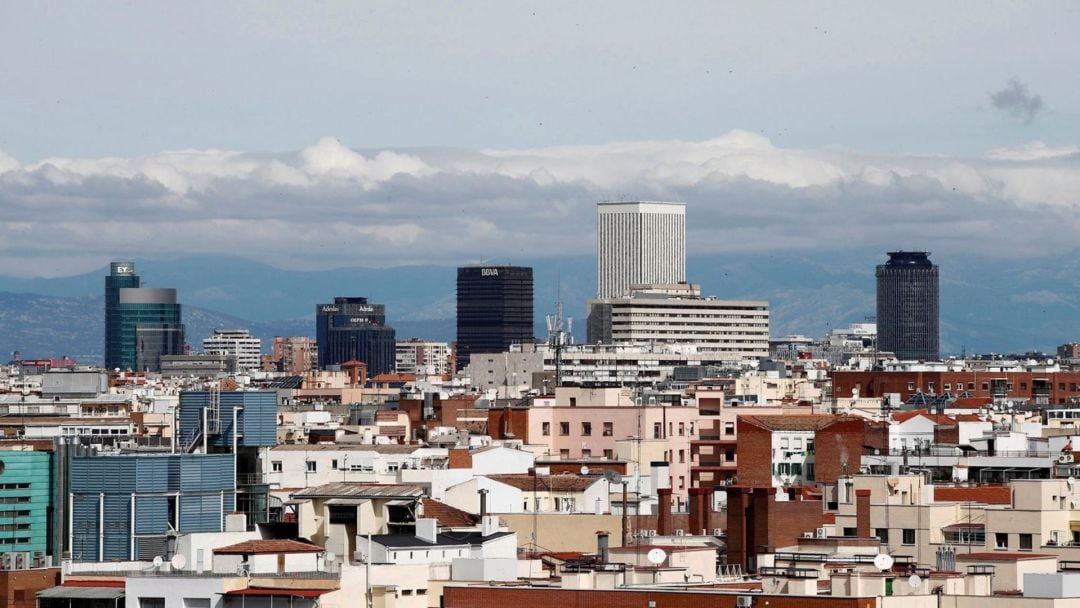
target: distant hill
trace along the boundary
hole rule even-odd
[[[338,295],[359,295],[387,305],[388,318],[401,338],[417,337],[450,341],[455,337],[455,268],[447,266],[411,266],[388,268],[348,268],[313,271],[286,271],[241,258],[191,257],[168,260],[135,260],[145,285],[176,287],[183,305],[189,343],[197,347],[213,328],[244,327],[266,340],[276,335],[314,335],[314,306]],[[1034,349],[1050,350],[1062,342],[1080,339],[1080,258],[1073,251],[1032,259],[1000,260],[931,255],[941,269],[942,346],[944,352],[1021,352]],[[871,317],[875,313],[874,268],[886,255],[877,251],[796,255],[752,254],[690,257],[687,278],[700,285],[707,296],[768,299],[772,309],[772,335],[799,333],[818,337],[832,328]],[[25,356],[67,355],[92,362],[101,359],[103,279],[106,269],[56,280],[0,277],[0,354],[20,350]],[[496,260],[535,267],[535,335],[545,335],[543,316],[553,311],[556,298],[563,301],[566,315],[574,318],[575,335],[583,337],[585,301],[595,292],[595,260],[587,255],[533,260]]]

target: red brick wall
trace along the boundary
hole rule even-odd
[[[955,425],[936,425],[934,429],[934,444],[952,444],[954,445],[959,443],[959,426],[954,424]]]
[[[737,421],[737,430],[736,459],[737,463],[736,476],[739,484],[749,486],[766,486],[772,484],[772,462],[771,431],[754,424],[748,422],[740,416]]]
[[[1004,378],[1014,385],[1008,396],[1018,398],[1032,398],[1033,378],[1050,379],[1050,404],[1065,403],[1069,397],[1080,397],[1080,372],[1040,373],[1025,372],[1005,373],[975,372],[871,372],[837,371],[832,374],[834,396],[838,399],[851,397],[853,387],[859,386],[861,397],[882,397],[887,393],[899,393],[902,400],[906,400],[915,392],[930,392],[930,382],[936,394],[944,392],[944,384],[950,384],[952,393],[959,392],[957,388],[958,383],[962,386],[962,390],[977,398],[991,398],[989,384],[991,379]],[[1072,390],[1075,383],[1077,390]],[[908,390],[910,385],[915,390]],[[968,386],[974,384],[969,391]],[[983,388],[984,382],[988,388]]]
[[[528,423],[528,408],[502,408],[500,409],[492,409],[488,411],[488,434],[496,439],[509,439],[508,433],[513,435],[513,438],[522,440],[525,444],[529,444]]]
[[[10,571],[0,571],[0,605],[9,608],[36,608],[36,592],[60,585],[60,568],[49,568],[41,569]]]
[[[861,418],[845,418],[830,424],[815,433],[815,481],[819,483],[832,483],[845,474],[857,474],[860,468],[865,436],[865,421]]]
[[[504,608],[508,606],[527,606],[531,608],[625,608],[629,607],[682,608],[735,608],[739,594],[689,590],[682,591],[640,590],[577,590],[518,587],[460,587],[448,586],[443,591],[443,608]],[[754,594],[755,608],[877,608],[877,598],[834,597],[828,596],[814,597]]]
[[[773,548],[797,544],[804,533],[813,531],[823,524],[823,504],[819,501],[776,501],[776,489],[771,487],[754,487],[733,486],[728,488],[727,539],[729,564],[739,564],[749,570],[754,557],[765,547]]]

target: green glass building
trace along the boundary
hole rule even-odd
[[[52,499],[54,487],[52,453],[41,451],[0,450],[0,553],[13,552],[39,552],[43,555],[51,554]]]
[[[110,369],[145,371],[160,371],[160,356],[183,354],[185,340],[181,309],[177,301],[175,289],[141,287],[133,262],[113,262],[105,282],[105,368]]]

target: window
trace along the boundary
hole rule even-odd
[[[542,435],[545,436],[550,436],[551,431],[551,427],[550,422],[543,422],[542,425]]]
[[[659,423],[654,423],[653,432],[653,439],[662,439],[662,424],[658,422]]]
[[[680,422],[678,426],[678,435],[681,436],[685,436],[685,424],[684,422]]]
[[[1008,549],[1008,533],[995,533],[995,549]]]
[[[1023,534],[1019,534],[1019,549],[1022,551],[1031,551],[1033,539],[1032,538],[1032,534]]]
[[[985,545],[985,531],[980,528],[947,528],[943,530],[943,535],[946,542],[961,545]]]
[[[603,422],[603,428],[602,435],[608,437],[613,436],[613,422]]]
[[[570,433],[570,422],[560,422],[560,436],[568,436]]]
[[[339,468],[339,463],[337,459],[332,459],[331,464],[332,469],[334,470],[338,470]]]
[[[735,422],[726,422],[724,428],[724,435],[735,435]]]
[[[273,461],[272,460],[271,465],[272,472],[282,472],[283,468],[282,467],[282,461]]]
[[[857,537],[857,529],[852,527],[844,527],[842,533],[843,537]]]
[[[581,457],[584,459],[588,459],[592,457],[591,449],[583,448],[581,453]]]
[[[609,449],[605,449],[604,451],[603,449],[603,457],[604,459],[613,460],[614,458],[613,450]]]
[[[791,463],[790,468],[792,475],[802,475],[802,463]]]
[[[685,463],[685,451],[684,449],[680,449],[678,453],[679,461],[681,463]]]
[[[889,530],[886,528],[876,528],[874,535],[879,539],[882,544],[887,544],[889,541]]]
[[[726,462],[733,462],[735,459],[735,448],[726,448],[724,456]]]
[[[908,529],[906,528],[902,530],[902,543],[905,545],[915,545],[916,541],[916,533],[915,529]]]
[[[155,598],[151,597],[141,597],[139,600],[139,608],[165,608],[165,599],[162,597]]]
[[[315,461],[310,460],[306,462],[306,468],[307,472],[317,472],[317,465],[316,461]]]
[[[787,437],[781,437],[780,442],[780,448],[784,450],[790,449],[789,448],[789,438]]]
[[[913,391],[915,390],[915,386],[914,382],[908,382],[907,385],[907,390],[909,391]]]
[[[1020,389],[1023,390],[1027,390],[1027,383],[1025,382],[1021,382],[1020,385]]]
[[[581,422],[581,432],[582,436],[591,436],[592,432],[591,422]]]
[[[560,449],[560,458],[564,460],[568,460],[570,458],[569,449]]]
[[[577,405],[577,398],[575,397],[570,397],[569,402],[570,407],[576,407]]]

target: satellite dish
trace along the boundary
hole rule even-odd
[[[922,583],[922,578],[914,574],[909,577],[908,582],[914,591],[919,588]]]
[[[162,556],[155,556],[153,559],[153,565],[155,568],[159,568],[163,565],[164,561]]]
[[[182,570],[186,567],[187,563],[186,557],[182,554],[175,554],[170,561],[171,567],[175,570]]]
[[[876,556],[873,561],[875,567],[883,571],[889,570],[892,566],[895,560],[890,555],[882,553]]]
[[[324,558],[326,562],[332,563],[336,561],[336,554],[333,552],[326,552]]]
[[[580,469],[580,474],[584,476],[589,474],[589,467],[586,465],[582,465]]]
[[[652,548],[647,554],[647,559],[651,564],[656,565],[660,565],[666,560],[667,556],[666,552],[662,549],[658,548]]]
[[[605,469],[602,474],[603,474],[603,478],[612,484],[618,484],[622,483],[622,477],[618,473],[614,471],[609,469]]]

